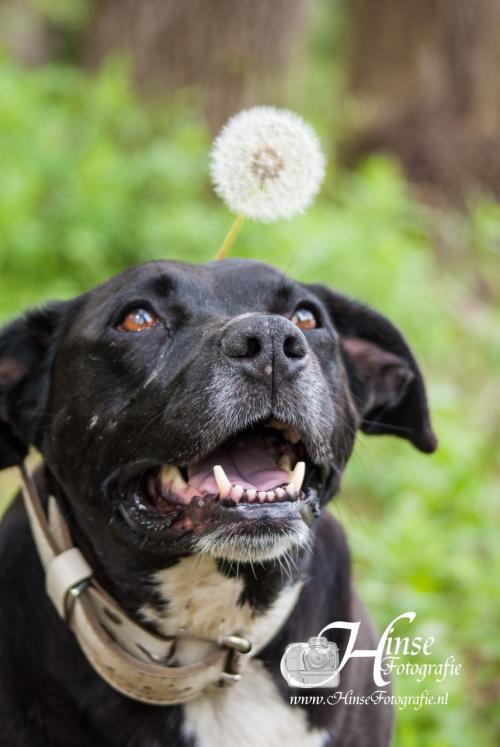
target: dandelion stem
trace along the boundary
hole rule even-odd
[[[216,260],[223,260],[226,256],[230,250],[241,228],[244,221],[245,216],[242,214],[238,214],[236,218],[231,227],[219,249],[215,257]]]

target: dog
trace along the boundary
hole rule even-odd
[[[400,332],[381,314],[324,286],[293,281],[272,266],[250,260],[232,259],[199,265],[159,260],[134,267],[72,300],[48,304],[11,322],[0,332],[0,469],[22,464],[32,446],[44,457],[34,479],[45,512],[50,496],[67,524],[72,542],[91,569],[93,579],[134,624],[172,644],[168,664],[183,671],[213,653],[215,640],[249,641],[254,649],[238,655],[246,667],[185,701],[154,705],[119,691],[101,675],[98,662],[85,654],[67,621],[62,619],[46,593],[43,570],[20,494],[11,505],[0,526],[0,745],[7,747],[228,747],[236,744],[255,747],[384,747],[391,741],[392,713],[388,703],[320,703],[320,699],[291,697],[335,693],[335,689],[290,687],[279,668],[287,646],[308,640],[333,621],[360,621],[357,649],[376,649],[377,635],[351,584],[349,551],[341,528],[325,507],[337,492],[359,428],[367,434],[393,434],[430,453],[436,449],[421,372]],[[367,697],[374,690],[372,661],[353,657],[341,672],[339,690]],[[326,636],[342,657],[347,645],[347,631],[338,627]]]

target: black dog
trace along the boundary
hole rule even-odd
[[[311,690],[290,688],[280,673],[280,661],[288,644],[307,641],[330,622],[362,620],[357,648],[376,648],[377,638],[351,588],[349,556],[342,530],[322,508],[337,490],[359,426],[366,433],[399,435],[427,453],[435,449],[421,373],[400,333],[381,315],[321,286],[296,283],[267,265],[241,259],[198,266],[159,261],[133,268],[72,301],[56,303],[15,320],[0,333],[0,469],[20,463],[33,444],[45,458],[36,480],[43,502],[52,494],[65,515],[75,544],[82,550],[101,586],[137,621],[167,637],[182,629],[207,637],[237,634],[262,642],[237,684],[208,690],[191,702],[169,706],[147,705],[116,692],[94,671],[45,593],[43,575],[20,497],[3,518],[0,537],[0,744],[10,747],[51,747],[268,746],[382,747],[390,742],[391,710],[388,705],[291,704],[290,696],[311,695]],[[375,690],[370,659],[356,658],[341,673],[340,690],[366,696]],[[179,640],[173,664],[183,665],[197,660],[209,643]],[[336,630],[330,638],[343,654],[347,633]],[[318,688],[315,695],[335,692]]]

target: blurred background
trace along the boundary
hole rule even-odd
[[[207,154],[213,135],[231,113],[251,104],[270,103],[293,108],[316,127],[329,158],[328,175],[319,200],[304,216],[272,225],[246,224],[233,254],[269,261],[301,281],[321,280],[378,308],[400,327],[414,349],[426,376],[440,450],[426,457],[397,439],[361,437],[333,510],[348,530],[357,582],[380,628],[404,610],[418,613],[410,633],[436,636],[433,662],[455,655],[463,673],[439,685],[400,677],[394,683],[398,695],[449,692],[449,704],[398,711],[395,747],[493,747],[500,743],[500,556],[499,552],[500,430],[500,0],[489,0],[251,0],[0,0],[0,317],[2,321],[49,298],[68,298],[133,263],[161,256],[203,262],[212,258],[233,219],[209,187]],[[15,487],[17,477],[8,471],[0,477],[0,491],[4,508]]]

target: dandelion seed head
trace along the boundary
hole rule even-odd
[[[325,161],[318,139],[313,129],[298,116],[292,112],[271,107],[255,107],[240,112],[229,120],[215,140],[211,154],[211,174],[215,190],[232,211],[263,222],[271,222],[280,218],[289,218],[304,211],[311,203],[319,190],[324,173]]]

